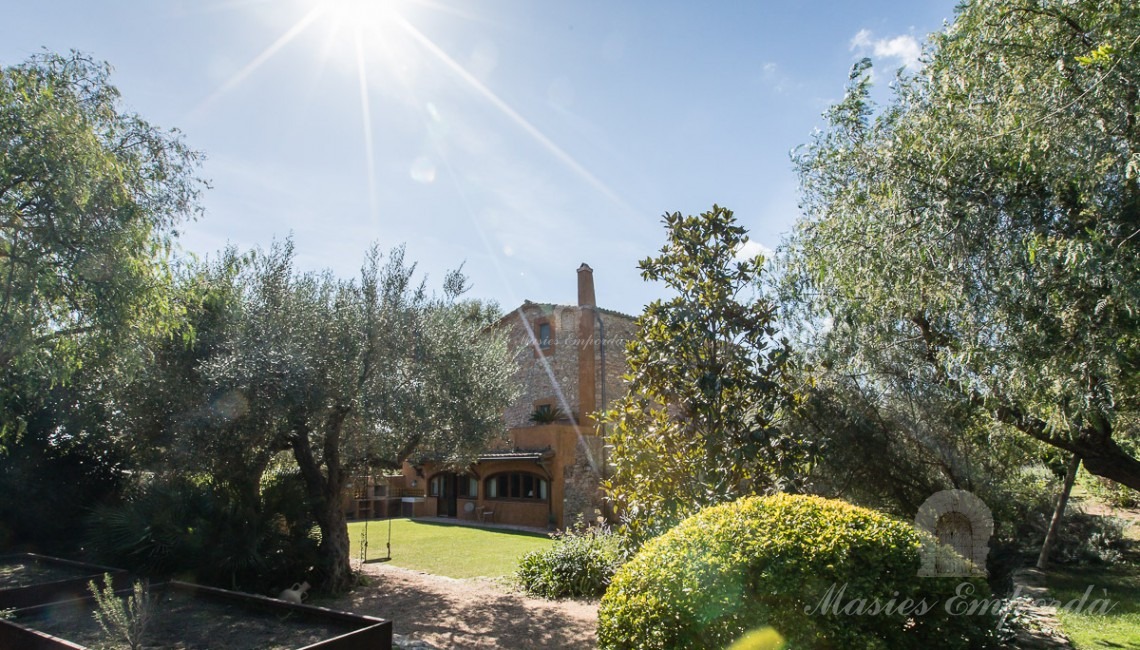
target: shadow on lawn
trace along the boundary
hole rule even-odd
[[[572,648],[593,647],[595,641],[596,607],[582,603],[562,603],[530,598],[517,594],[504,593],[486,581],[453,580],[396,569],[369,567],[367,571],[371,584],[357,589],[354,593],[327,605],[392,620],[395,633],[425,640],[440,648]]]
[[[464,523],[456,523],[437,521],[425,521],[420,519],[412,520],[416,525],[440,527],[441,528],[453,528],[460,527],[473,530],[491,532],[499,534],[537,538],[550,538],[550,533],[546,532],[526,530],[522,530],[497,526],[493,524],[487,525]]]

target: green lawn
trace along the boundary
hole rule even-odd
[[[526,552],[551,547],[552,541],[545,535],[505,530],[495,530],[394,518],[391,522],[392,565],[453,578],[467,578],[479,576],[497,577],[509,575],[515,570],[518,558]],[[389,524],[388,520],[374,520],[369,522],[349,522],[352,560],[360,558],[361,533],[368,524],[368,560],[385,558]]]
[[[1106,615],[1067,612],[1062,605],[1058,615],[1064,629],[1078,650],[1089,650],[1107,648],[1140,648],[1140,565],[1121,563],[1113,566],[1100,567],[1062,568],[1050,570],[1047,582],[1051,597],[1064,605],[1075,599],[1080,600],[1090,585],[1094,588],[1086,602],[1106,598],[1115,603],[1115,607]]]

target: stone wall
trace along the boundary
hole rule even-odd
[[[507,315],[500,324],[509,328],[509,344],[516,352],[517,378],[521,388],[520,396],[504,413],[507,428],[531,426],[530,417],[535,408],[535,402],[548,400],[569,416],[576,415],[578,408],[577,372],[577,350],[566,342],[577,338],[577,309],[544,304],[526,303],[521,308]],[[535,323],[543,319],[548,319],[552,327],[553,347],[547,354],[537,354],[534,345],[522,323],[522,317],[529,322],[537,338],[538,333]]]
[[[581,416],[579,394],[578,355],[580,345],[593,343],[596,371],[602,381],[595,381],[595,402],[599,409],[623,396],[626,389],[622,376],[626,373],[625,346],[634,332],[633,318],[603,309],[597,310],[603,327],[596,326],[589,339],[579,335],[581,307],[528,302],[502,319],[501,325],[509,328],[510,345],[516,350],[517,377],[521,390],[520,396],[504,413],[506,427],[513,429],[533,426],[530,418],[536,403],[550,402],[579,422]],[[593,427],[575,429],[576,442],[572,461],[566,458],[561,464],[562,492],[561,526],[573,525],[579,515],[592,522],[597,514],[605,514],[600,486],[605,459],[602,441]],[[537,322],[548,321],[552,327],[553,347],[547,352],[539,356],[522,322],[524,317],[538,337]],[[603,349],[605,358],[603,374]]]
[[[516,351],[517,376],[522,391],[519,397],[505,412],[506,427],[513,428],[531,425],[530,417],[535,408],[535,403],[550,400],[569,416],[581,417],[578,388],[578,347],[584,339],[578,335],[580,307],[526,302],[520,309],[509,313],[500,323],[509,329],[510,346]],[[597,326],[591,338],[594,345],[597,372],[602,373],[602,347],[605,351],[605,398],[608,403],[624,395],[625,385],[621,378],[626,371],[624,347],[634,331],[632,319],[604,310],[599,310],[605,332],[604,342]],[[548,354],[538,355],[522,322],[524,316],[537,336],[536,322],[546,319],[552,324],[553,348]],[[595,404],[603,406],[601,381],[595,385]]]
[[[632,318],[599,309],[604,331],[604,339],[599,331],[595,328],[595,355],[598,372],[602,373],[602,352],[604,346],[605,360],[605,400],[603,401],[602,382],[598,382],[596,388],[596,403],[601,410],[625,394],[626,385],[622,378],[628,369],[625,354],[625,348],[635,331],[634,322]]]
[[[566,528],[574,525],[580,515],[585,523],[593,523],[598,515],[603,515],[603,494],[600,487],[600,469],[602,461],[602,444],[600,438],[593,436],[580,436],[576,445],[574,461],[563,466],[563,502],[561,527]]]

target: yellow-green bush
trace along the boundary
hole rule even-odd
[[[996,621],[991,615],[963,615],[960,608],[972,603],[994,609],[987,585],[982,579],[919,578],[921,539],[914,526],[844,502],[805,496],[779,495],[771,497],[753,497],[706,509],[643,546],[636,556],[618,571],[600,605],[598,635],[600,648],[724,648],[749,630],[770,625],[788,640],[788,650],[868,648],[899,649],[986,648]],[[967,599],[957,595],[955,590],[972,590]],[[956,609],[959,615],[949,615],[947,606]]]

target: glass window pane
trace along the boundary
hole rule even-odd
[[[543,479],[539,479],[539,498],[543,500],[547,500],[547,481]]]

